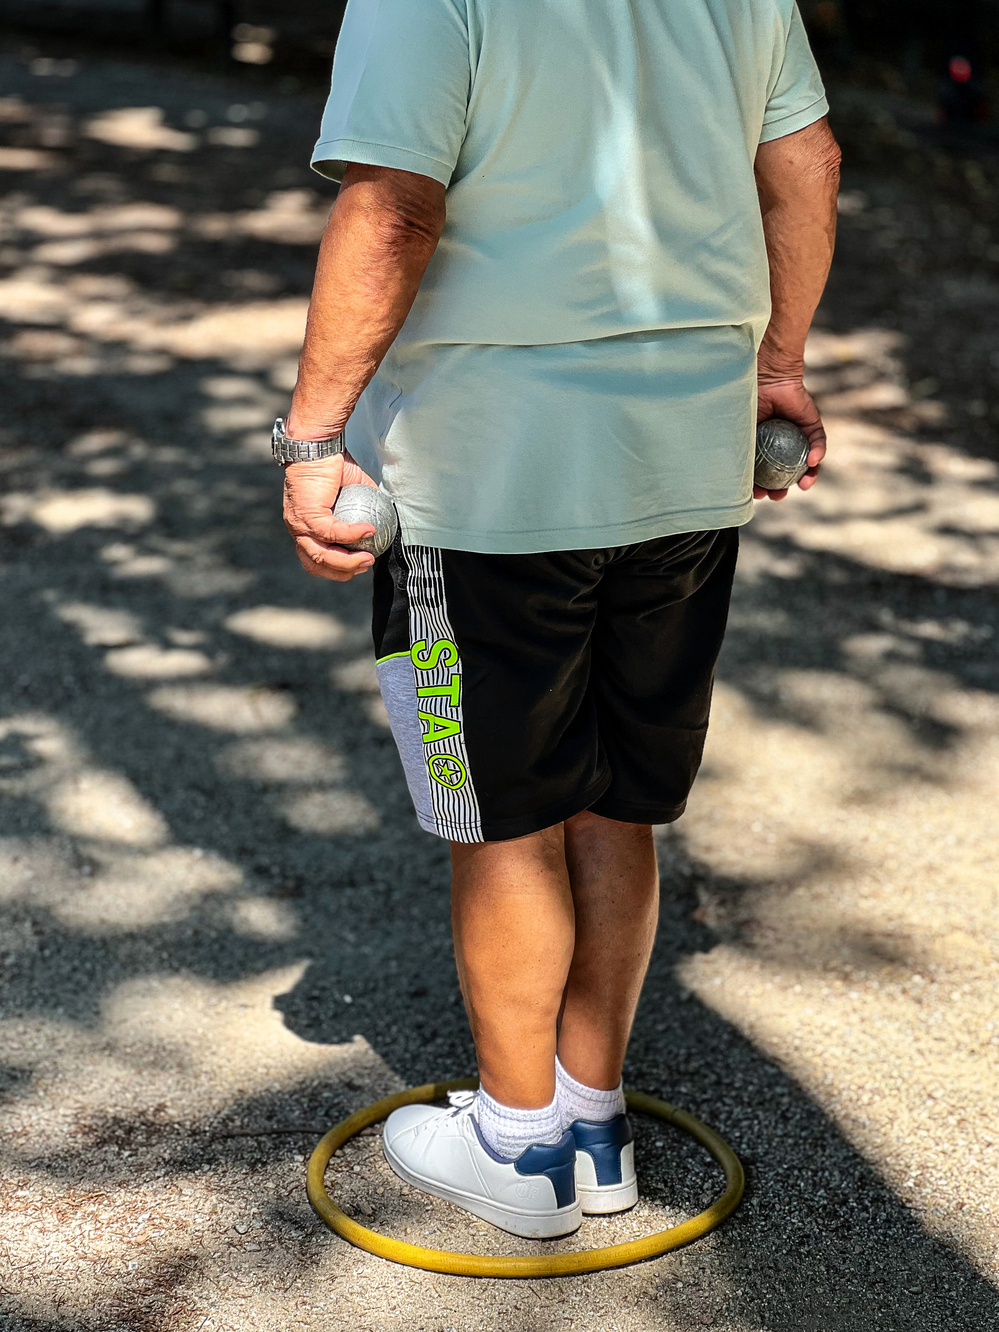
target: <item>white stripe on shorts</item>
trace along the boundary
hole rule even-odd
[[[439,835],[455,842],[475,843],[483,841],[480,812],[464,739],[461,694],[461,660],[447,612],[441,552],[435,547],[401,546],[408,573],[407,586],[412,654],[417,689],[439,689],[445,692],[418,697],[418,709],[426,715],[419,721],[424,736],[438,727],[449,734],[423,744],[435,829]],[[437,664],[421,667],[421,659],[433,661]]]

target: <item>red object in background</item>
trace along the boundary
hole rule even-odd
[[[950,60],[948,68],[951,79],[955,82],[961,84],[969,83],[974,75],[971,62],[962,56],[955,56]]]
[[[950,57],[946,66],[946,74],[941,83],[938,111],[938,122],[944,125],[955,126],[987,123],[990,118],[990,113],[987,91],[981,75],[977,73],[971,59],[966,55],[958,54]]]

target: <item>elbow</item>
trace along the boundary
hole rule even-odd
[[[393,249],[408,250],[428,250],[432,254],[441,238],[446,218],[443,189],[438,198],[423,196],[417,199],[396,198],[384,209],[382,225],[383,234],[387,242]]]
[[[827,180],[838,189],[841,176],[842,160],[842,152],[837,142],[830,133],[829,145],[824,153],[820,162],[820,170]]]
[[[819,196],[824,199],[831,193],[838,191],[842,153],[825,117],[805,129],[761,145],[755,163],[761,206],[765,213],[774,207],[800,206],[803,198]]]
[[[430,178],[401,170],[352,164],[346,171],[337,204],[361,214],[383,249],[397,254],[412,253],[432,255],[442,235],[446,219],[445,186]]]
[[[838,188],[842,163],[842,151],[826,120],[820,124],[819,141],[813,145],[812,169],[816,175]]]

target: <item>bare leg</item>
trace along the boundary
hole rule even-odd
[[[559,1059],[573,1078],[590,1087],[608,1090],[618,1086],[632,1023],[654,943],[658,914],[658,873],[651,827],[622,823],[584,812],[565,823],[565,853],[575,911],[575,946],[566,987],[558,1041]]]
[[[452,923],[458,973],[476,1048],[481,1085],[500,1104],[522,1109],[539,1109],[550,1104],[554,1096],[554,1065],[558,1014],[573,954],[573,902],[566,865],[563,826],[558,826],[512,841],[452,846]]]

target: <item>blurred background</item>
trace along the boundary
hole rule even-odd
[[[626,1070],[628,1082],[700,1113],[740,1151],[751,1181],[743,1208],[708,1241],[634,1270],[557,1283],[465,1283],[372,1260],[329,1236],[304,1201],[304,1162],[321,1132],[345,1114],[402,1085],[469,1073],[473,1058],[450,953],[446,847],[418,831],[375,683],[365,580],[341,588],[305,577],[284,534],[268,430],[292,391],[316,251],[334,191],[309,169],[341,11],[336,0],[0,0],[0,1058],[0,1320],[5,1332],[327,1332],[563,1332],[979,1332],[999,1325],[999,836],[994,811],[999,779],[999,114],[997,0],[805,0],[845,156],[837,263],[808,348],[808,374],[832,443],[821,486],[760,510],[746,535],[705,765],[684,821],[656,832],[664,885],[661,933]],[[442,1247],[502,1250],[498,1233],[399,1187],[366,1135],[334,1160],[328,1185],[351,1214],[391,1233]],[[573,1243],[599,1245],[664,1227],[719,1193],[718,1174],[691,1143],[641,1120],[636,1131],[644,1200],[629,1216],[588,1221]]]
[[[145,44],[158,51],[202,59],[214,57],[243,64],[322,78],[332,54],[343,9],[340,0],[116,0],[2,0],[0,20],[26,31],[45,31],[106,42]],[[895,91],[927,92],[935,87],[942,119],[956,124],[981,124],[989,120],[989,81],[999,53],[998,0],[956,0],[944,5],[932,0],[802,0],[801,7],[821,61],[838,76],[869,80]]]

